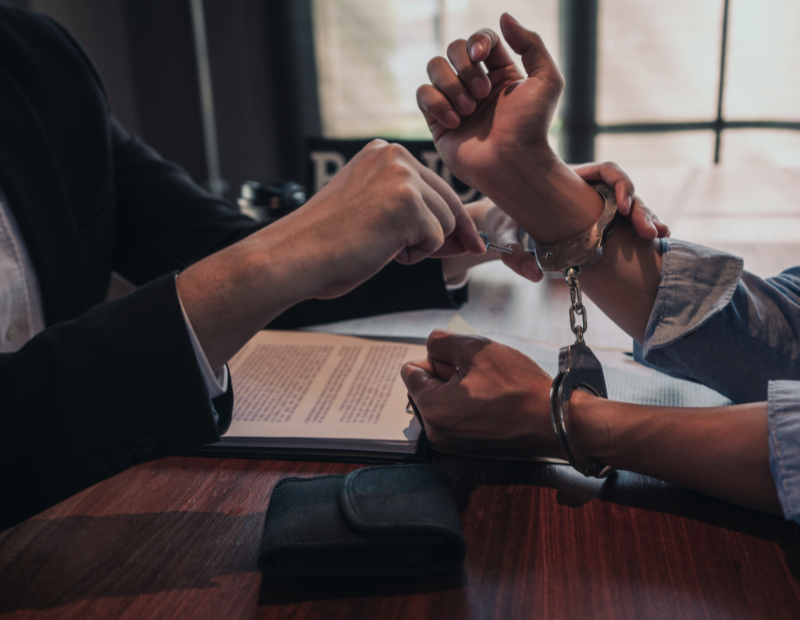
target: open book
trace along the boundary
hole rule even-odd
[[[381,341],[313,332],[260,331],[230,362],[229,366],[235,394],[232,424],[220,442],[202,449],[205,454],[221,453],[243,456],[322,456],[359,457],[372,455],[377,459],[411,457],[417,453],[423,433],[417,418],[406,410],[408,402],[407,391],[400,377],[400,368],[405,361],[427,357],[425,345]]]

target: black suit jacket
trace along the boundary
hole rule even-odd
[[[134,463],[177,453],[216,440],[231,418],[232,393],[210,402],[189,341],[174,283],[174,271],[254,231],[253,222],[195,185],[179,167],[165,161],[139,139],[129,136],[110,113],[100,78],[84,51],[64,29],[49,18],[0,5],[0,185],[16,218],[39,281],[47,329],[16,353],[0,355],[0,457],[3,469],[0,484],[1,530]],[[456,307],[443,285],[440,261],[427,261],[411,268],[393,264],[356,291],[338,300],[304,302],[277,319],[272,326],[286,328],[384,312],[427,307]],[[140,287],[133,293],[105,303],[112,269]]]

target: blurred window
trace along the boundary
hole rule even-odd
[[[595,159],[613,159],[621,163],[698,164],[710,163],[800,165],[800,53],[794,48],[800,24],[800,3],[796,0],[670,0],[609,0],[599,1]],[[428,80],[425,67],[431,57],[444,54],[448,42],[486,26],[498,29],[499,14],[506,11],[541,34],[554,57],[558,58],[559,5],[557,0],[314,0],[314,25],[321,110],[325,137],[339,138],[382,136],[392,138],[430,138],[416,105],[415,90]],[[720,90],[720,70],[724,63],[724,76]]]
[[[454,39],[467,37],[479,28],[487,26],[499,31],[499,16],[507,11],[523,23],[537,29],[554,55],[558,47],[558,0],[497,0],[489,3],[484,0],[314,0],[314,29],[323,133],[328,138],[382,137],[430,139],[430,133],[417,107],[415,93],[420,85],[429,81],[426,72],[427,62],[436,55],[446,56],[446,46]]]

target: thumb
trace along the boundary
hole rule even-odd
[[[520,245],[515,245],[513,254],[503,254],[501,258],[504,264],[518,274],[533,282],[538,282],[543,278],[543,274],[536,261],[535,257],[530,253],[523,250]]]
[[[537,33],[525,28],[514,18],[509,13],[504,13],[501,17],[500,22],[501,30],[506,41],[515,53],[521,56],[522,62],[528,78],[543,71],[559,73],[556,64],[546,48],[541,38]]]
[[[410,361],[404,364],[401,369],[401,377],[409,393],[415,401],[419,402],[418,397],[423,393],[439,386],[442,382],[437,376],[435,368],[431,360],[426,359]]]
[[[458,369],[466,375],[472,365],[474,357],[485,347],[491,343],[489,339],[478,336],[464,335],[440,329],[436,329],[431,332],[427,340],[428,359],[442,364],[442,366],[431,366],[434,372],[439,371],[443,374],[437,376],[449,379],[455,373],[446,371],[447,367]]]

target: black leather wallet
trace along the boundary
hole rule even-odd
[[[259,558],[259,569],[266,575],[276,577],[381,575],[419,575],[446,572],[458,566],[463,560],[466,550],[451,484],[446,474],[436,467],[418,464],[404,464],[362,468],[345,475],[284,479],[274,488],[266,517]]]

